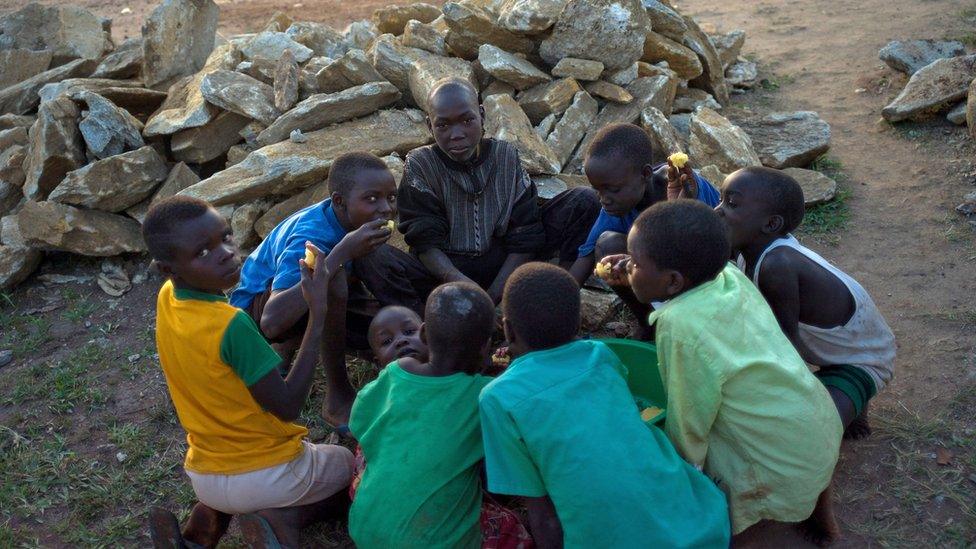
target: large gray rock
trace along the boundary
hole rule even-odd
[[[424,23],[429,23],[441,15],[441,10],[436,6],[424,3],[415,3],[404,5],[392,5],[375,10],[372,15],[372,20],[381,35],[387,33],[395,35],[403,34],[405,27],[410,20],[414,20]]]
[[[316,94],[303,101],[280,117],[257,137],[257,146],[265,146],[285,140],[296,129],[304,133],[315,131],[330,125],[370,114],[399,100],[401,94],[390,82],[375,82],[357,86],[333,94]]]
[[[761,162],[748,135],[744,131],[716,112],[707,108],[702,108],[691,117],[688,153],[695,165],[704,166],[713,164],[724,173],[730,173],[738,169],[750,166],[760,166]]]
[[[148,88],[165,87],[180,78],[196,73],[204,67],[213,49],[219,11],[217,5],[211,0],[163,0],[152,12],[142,27],[143,45],[143,79]]]
[[[242,141],[240,131],[252,121],[248,118],[232,112],[223,111],[214,120],[202,126],[181,131],[173,135],[171,141],[171,149],[174,158],[179,161],[197,164],[201,164],[219,157],[228,151],[230,147]]]
[[[81,255],[106,257],[127,253],[146,251],[139,223],[127,217],[95,210],[86,210],[52,202],[39,202],[27,201],[17,215],[18,228],[26,245],[32,248],[47,250],[64,251]]]
[[[343,35],[327,25],[315,22],[295,22],[285,31],[286,35],[294,41],[312,50],[314,56],[324,56],[332,58],[336,58],[344,54],[349,49],[349,45]]]
[[[308,142],[301,144],[285,141],[251,152],[243,161],[179,193],[207,200],[215,205],[235,204],[270,195],[286,195],[325,178],[334,159],[345,152],[361,149],[381,156],[394,151],[402,154],[431,141],[423,113],[415,110],[388,110],[305,134]]]
[[[143,222],[147,213],[149,208],[158,201],[173,196],[180,191],[193,185],[200,182],[200,178],[184,162],[178,162],[170,171],[165,181],[158,188],[152,196],[152,197],[126,210],[126,213],[141,223]]]
[[[424,50],[436,55],[445,56],[449,55],[446,44],[445,36],[431,25],[414,20],[409,20],[406,25],[401,40],[402,46],[416,48]]]
[[[662,61],[667,61],[669,67],[681,78],[687,80],[695,78],[702,74],[703,68],[700,60],[695,52],[681,44],[671,39],[653,31],[646,32],[641,60],[648,63],[656,63]]]
[[[34,116],[7,114],[3,115],[0,115],[0,131],[15,128],[17,127],[30,128],[36,119]]]
[[[31,3],[19,10],[0,19],[0,49],[49,50],[53,56],[52,63],[56,67],[74,59],[97,59],[113,48],[109,33],[103,26],[101,18],[81,7],[71,5],[55,6],[43,6],[37,3]]]
[[[909,75],[913,75],[919,70],[937,60],[966,55],[966,50],[962,43],[955,41],[917,39],[902,41],[891,41],[879,51],[879,58],[891,68]]]
[[[683,44],[696,53],[702,65],[702,75],[689,80],[689,85],[708,91],[721,105],[726,105],[729,101],[729,94],[724,75],[725,68],[715,48],[707,34],[703,32],[693,18],[685,17],[688,29],[684,36]]]
[[[546,139],[547,143],[560,165],[564,165],[569,161],[574,150],[590,127],[598,112],[598,102],[585,92],[577,92],[573,102],[560,119]]]
[[[344,31],[343,35],[346,42],[350,47],[364,50],[368,50],[373,42],[380,34],[374,24],[368,20],[361,20],[350,23]]]
[[[727,85],[735,88],[749,89],[753,88],[758,77],[758,69],[756,63],[746,60],[739,60],[730,65],[726,70],[726,81]]]
[[[502,6],[499,13],[499,22],[500,26],[514,33],[523,34],[539,34],[549,29],[555,24],[568,0],[507,0]]]
[[[623,308],[623,303],[620,297],[613,293],[591,290],[585,288],[580,290],[580,307],[581,327],[584,331],[593,332],[603,329],[606,324],[617,316]]]
[[[39,90],[38,95],[42,103],[53,99],[60,96],[73,96],[82,92],[92,92],[102,95],[103,90],[111,88],[141,88],[141,83],[137,80],[121,80],[98,78],[69,78],[58,82],[53,82],[45,85]]]
[[[72,99],[85,103],[88,107],[79,125],[79,129],[89,151],[94,158],[102,159],[140,148],[145,144],[140,133],[143,125],[129,113],[98,94],[86,90],[75,94]]]
[[[48,70],[52,57],[52,52],[48,50],[37,51],[26,49],[0,49],[0,89],[14,85]]]
[[[677,152],[684,152],[680,137],[666,116],[658,108],[651,106],[641,112],[641,126],[648,135],[652,144],[653,155],[654,159],[663,159]]]
[[[939,59],[914,73],[901,93],[888,105],[882,109],[882,115],[889,123],[924,116],[945,109],[966,96],[969,85],[976,76],[976,54],[946,59]]]
[[[272,124],[282,113],[275,108],[273,88],[255,79],[243,74],[228,70],[217,70],[203,77],[200,86],[200,91],[206,101],[222,109],[246,116],[267,125]]]
[[[28,248],[0,245],[0,291],[8,291],[25,280],[37,269],[43,258],[42,252]]]
[[[589,144],[599,131],[606,125],[618,123],[634,123],[638,120],[642,111],[649,107],[655,107],[663,112],[670,113],[678,83],[676,79],[667,76],[641,77],[625,89],[636,99],[628,104],[609,103],[600,111],[590,128],[578,147],[570,164],[564,168],[567,173],[581,173],[583,164],[583,157]]]
[[[480,46],[478,59],[482,67],[495,78],[510,84],[518,90],[523,90],[551,80],[550,76],[537,68],[530,62],[523,58],[516,56],[488,43]]]
[[[12,128],[0,130],[0,151],[3,151],[10,147],[17,145],[24,146],[29,142],[28,132],[28,128],[21,126],[16,126]]]
[[[202,126],[213,120],[220,110],[206,101],[200,91],[202,80],[210,73],[217,70],[231,70],[240,63],[240,54],[232,45],[225,45],[214,50],[204,67],[194,75],[179,80],[169,88],[168,97],[146,123],[143,134],[147,137],[173,134],[185,129]]]
[[[230,226],[235,243],[241,248],[246,250],[254,247],[261,241],[254,229],[256,222],[269,209],[272,204],[266,199],[262,199],[244,204],[235,209],[230,219]]]
[[[957,125],[966,125],[967,101],[962,101],[950,110],[946,115],[946,119],[950,122]]]
[[[313,50],[295,41],[286,32],[270,32],[266,31],[256,35],[247,42],[242,48],[242,52],[247,60],[264,59],[275,61],[280,58],[285,49],[291,51],[297,62],[303,63],[313,56]]]
[[[167,176],[169,171],[164,161],[152,146],[147,146],[140,149],[97,161],[77,170],[68,173],[64,179],[48,196],[49,201],[113,212],[119,212],[137,204],[149,196],[152,192]]]
[[[78,129],[80,111],[75,103],[65,96],[44,103],[39,109],[37,119],[30,130],[27,156],[24,162],[25,182],[23,191],[26,197],[33,200],[43,200],[63,179],[66,174],[84,165],[86,159],[83,139]]]
[[[687,30],[687,26],[682,16],[670,7],[663,3],[656,0],[642,0],[642,4],[646,11],[650,20],[651,24],[650,28],[656,32],[669,38],[680,42]]]
[[[518,150],[523,165],[530,174],[546,173],[551,174],[559,173],[560,165],[553,152],[535,131],[527,116],[513,99],[507,95],[497,94],[484,99],[485,117],[485,132],[487,136],[512,143]]]
[[[142,71],[143,59],[143,40],[139,38],[134,38],[125,41],[110,54],[103,58],[92,74],[92,78],[125,79],[138,77]]]
[[[16,208],[23,198],[22,186],[25,180],[25,175],[23,169],[23,162],[26,156],[26,149],[24,145],[13,145],[5,148],[0,154],[0,217]]]
[[[800,167],[806,166],[829,149],[830,143],[830,126],[814,111],[798,111],[797,112],[771,113],[764,116],[737,119],[735,123],[748,134],[763,165],[775,168]]]
[[[445,78],[457,78],[469,81],[477,91],[479,87],[472,65],[463,59],[432,56],[421,57],[410,68],[408,79],[411,95],[415,103],[424,110],[428,110],[427,97],[435,83]]]
[[[686,88],[678,91],[676,95],[673,107],[673,112],[678,113],[693,112],[702,107],[706,107],[715,110],[720,110],[722,108],[708,92],[695,88]]]
[[[726,34],[709,36],[716,50],[723,65],[726,69],[737,60],[745,42],[745,32],[742,30],[735,30]]]
[[[376,38],[368,54],[372,64],[381,76],[393,84],[404,94],[404,98],[412,100],[409,81],[409,76],[411,68],[418,60],[436,56],[424,50],[402,46],[393,35],[385,34]]]
[[[540,44],[539,53],[548,64],[554,65],[563,57],[575,57],[601,61],[609,71],[626,68],[642,57],[645,34],[650,28],[647,14],[638,0],[569,0],[554,27],[551,35]]]
[[[383,82],[387,79],[371,65],[365,53],[358,49],[352,49],[339,58],[325,66],[316,75],[318,93],[331,93],[373,82]]]
[[[97,65],[97,60],[87,59],[78,59],[23,80],[19,83],[0,90],[0,113],[9,113],[21,115],[31,112],[37,108],[40,99],[38,93],[42,87],[49,83],[56,82],[69,78],[87,77]]]
[[[790,167],[782,171],[798,182],[803,192],[805,206],[808,207],[826,202],[831,200],[835,197],[837,189],[837,185],[835,181],[827,176],[817,171]]]
[[[299,89],[299,81],[300,69],[290,50],[286,50],[278,61],[278,65],[274,73],[273,86],[274,104],[275,108],[282,112],[289,110],[298,101]]]
[[[626,104],[632,102],[634,98],[626,89],[618,85],[602,81],[589,82],[584,85],[584,89],[592,96],[612,102]]]
[[[531,178],[536,187],[539,200],[550,200],[554,198],[559,194],[569,189],[580,187],[588,187],[589,183],[586,177],[581,175],[561,174],[543,175],[538,175]]]
[[[572,78],[581,81],[594,81],[599,80],[604,70],[603,62],[567,57],[562,59],[552,68],[551,73],[553,76],[561,78]]]
[[[447,2],[443,7],[444,21],[450,29],[446,39],[449,48],[457,55],[469,60],[477,59],[479,47],[483,44],[491,44],[509,52],[529,54],[535,50],[535,44],[531,39],[514,33],[500,26],[495,16],[489,11],[472,3]]]
[[[562,114],[570,105],[578,92],[583,91],[578,82],[570,78],[566,78],[547,83],[538,85],[519,94],[517,98],[519,105],[532,122],[536,124],[550,114]]]

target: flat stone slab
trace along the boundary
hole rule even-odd
[[[807,166],[818,157],[827,152],[830,146],[830,126],[814,111],[798,111],[797,112],[771,113],[764,116],[735,120],[736,124],[748,134],[763,165],[775,168],[802,167]]]
[[[18,228],[27,247],[45,250],[70,252],[81,255],[105,257],[128,253],[146,251],[140,224],[136,221],[125,216],[94,210],[82,209],[49,201],[45,202],[27,201],[17,215]]]
[[[921,117],[947,108],[966,97],[969,85],[976,77],[976,54],[946,59],[939,59],[922,68],[912,75],[902,92],[888,105],[882,111],[882,116],[891,123],[907,119]]]
[[[907,74],[912,75],[922,68],[939,59],[961,56],[966,54],[965,46],[957,41],[944,41],[925,39],[915,39],[917,40],[891,41],[879,51],[879,58],[893,69]]]
[[[796,180],[800,185],[803,191],[805,207],[809,207],[832,200],[836,195],[837,189],[837,184],[834,180],[818,171],[799,168],[786,168],[783,172]]]

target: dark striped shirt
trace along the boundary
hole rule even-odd
[[[482,255],[494,244],[501,243],[509,253],[531,253],[539,251],[545,244],[545,235],[538,208],[536,188],[521,164],[516,148],[507,142],[484,138],[477,159],[468,165],[453,161],[435,145],[421,147],[410,152],[406,158],[403,178],[398,191],[399,227],[408,245],[419,254],[434,247],[453,254]]]

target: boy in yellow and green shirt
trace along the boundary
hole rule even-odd
[[[199,500],[181,532],[173,514],[157,508],[152,511],[150,529],[154,542],[169,546],[183,546],[184,542],[215,547],[233,515],[238,515],[245,540],[258,544],[286,543],[297,547],[299,529],[312,522],[344,514],[349,504],[345,489],[351,480],[354,456],[345,448],[333,445],[312,445],[305,440],[308,431],[295,423],[308,395],[320,351],[332,276],[345,260],[342,242],[313,271],[301,260],[301,286],[311,314],[296,361],[285,379],[279,373],[281,358],[262,337],[250,315],[228,304],[223,292],[237,284],[241,264],[227,222],[205,202],[187,197],[174,197],[155,204],[145,218],[143,233],[148,249],[167,280],[157,295],[156,337],[160,360],[176,412],[187,434],[188,449],[184,466]]]

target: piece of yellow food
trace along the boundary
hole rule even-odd
[[[390,231],[391,233],[395,231],[396,225],[394,221],[393,220],[389,220],[386,225],[386,226]]]
[[[646,422],[651,420],[658,416],[662,411],[662,409],[655,406],[651,406],[642,410],[640,414],[642,420]]]
[[[508,356],[502,356],[492,355],[492,364],[497,367],[507,367],[510,363],[511,358]]]
[[[669,156],[668,159],[675,168],[682,169],[687,162],[689,158],[687,154],[681,152],[677,152]]]
[[[609,263],[601,262],[596,265],[594,272],[600,278],[605,280],[609,278],[611,274],[611,267]]]
[[[316,260],[316,256],[314,252],[310,248],[306,248],[304,260],[309,269],[314,269]]]

